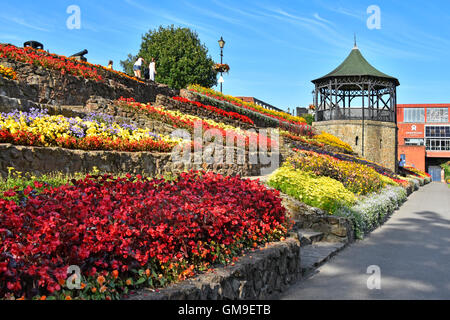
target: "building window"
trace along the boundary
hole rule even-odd
[[[404,111],[404,122],[407,123],[416,123],[425,122],[425,109],[423,108],[405,108]]]
[[[429,151],[450,151],[450,126],[426,126],[425,132],[426,140],[426,149]]]
[[[429,151],[450,151],[450,139],[427,139],[427,144],[426,149]]]
[[[450,126],[426,126],[425,132],[425,136],[428,138],[450,138]]]
[[[449,121],[448,114],[448,108],[427,108],[427,122],[439,123],[440,122],[447,122]]]
[[[404,138],[405,145],[410,146],[424,146],[425,144],[425,143],[424,139],[406,138],[405,139]]]

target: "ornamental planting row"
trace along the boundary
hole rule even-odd
[[[147,129],[141,129],[132,125],[115,123],[110,116],[92,113],[85,118],[70,118],[59,115],[55,116],[49,115],[46,110],[33,109],[28,112],[15,111],[0,114],[0,142],[31,146],[56,146],[73,149],[90,150],[112,150],[133,152],[138,151],[150,151],[169,152],[182,140],[156,134]]]
[[[186,129],[188,131],[192,134],[197,126],[201,126],[202,130],[213,130],[219,133],[222,137],[223,143],[227,142],[227,137],[236,137],[238,146],[241,142],[247,149],[251,143],[255,143],[259,149],[264,148],[270,149],[277,146],[277,141],[273,140],[262,134],[245,130],[229,125],[209,119],[203,119],[197,116],[185,114],[179,111],[166,109],[162,106],[153,106],[148,103],[146,104],[135,102],[133,98],[124,98],[122,97],[116,101],[116,105],[121,108],[124,108],[142,113],[151,118],[168,124],[176,128]]]
[[[338,153],[333,156],[317,152],[294,149],[295,154],[286,160],[283,166],[272,174],[269,180],[269,185],[309,205],[320,208],[332,214],[342,207],[352,207],[358,200],[364,196],[375,194],[388,186],[398,187],[400,185],[406,187],[410,186],[409,177],[402,178],[394,174],[387,174],[379,173],[372,167],[357,161],[352,161],[347,158],[342,159],[338,158]]]
[[[0,44],[0,58],[5,58],[54,70],[59,71],[63,74],[69,74],[100,82],[104,81],[104,77],[108,77],[113,74],[123,78],[129,79],[141,83],[146,83],[136,78],[128,75],[122,72],[110,69],[100,65],[96,65],[83,61],[79,61],[60,55],[50,53],[40,49],[34,49],[30,47],[21,48],[8,44]]]
[[[235,112],[251,117],[262,118],[264,122],[273,127],[278,127],[296,134],[306,136],[312,136],[314,133],[312,128],[306,124],[306,120],[300,117],[296,117],[283,112],[280,112],[267,109],[255,104],[246,102],[232,96],[224,95],[211,89],[202,87],[197,85],[192,85],[187,88],[192,92],[198,94],[207,99],[214,100],[222,102],[222,108],[227,108]]]
[[[18,190],[10,190],[4,193],[5,199],[0,199],[0,299],[117,299],[135,289],[144,286],[157,289],[173,281],[183,280],[199,271],[207,270],[216,263],[230,263],[245,250],[257,247],[269,241],[278,241],[286,235],[286,226],[285,210],[282,206],[278,191],[268,189],[258,182],[234,177],[225,177],[211,173],[191,172],[182,174],[174,180],[157,179],[151,180],[141,177],[114,178],[110,176],[91,176],[53,189],[38,181],[24,189],[21,201],[13,201],[17,195]],[[79,287],[70,289],[67,284],[69,266],[75,266],[81,270]]]
[[[205,105],[199,102],[190,100],[182,97],[173,97],[174,100],[189,104],[215,113],[223,117],[228,118],[235,120],[236,120],[249,124],[254,125],[254,123],[251,119],[244,115],[238,114],[240,113],[226,111],[222,109],[213,106],[207,105]]]

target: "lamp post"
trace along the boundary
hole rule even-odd
[[[221,50],[221,64],[223,64],[223,50],[225,43],[222,36],[218,42]],[[221,76],[220,81],[219,79],[220,85],[220,91],[222,94],[223,77],[223,72],[220,72]]]

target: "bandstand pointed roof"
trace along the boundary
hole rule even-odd
[[[340,65],[334,70],[328,74],[311,82],[315,83],[320,82],[331,79],[335,78],[352,77],[361,77],[365,76],[370,77],[392,81],[394,82],[396,86],[400,85],[399,80],[396,78],[388,75],[378,70],[369,63],[360,52],[359,48],[355,45],[351,52],[341,65]]]

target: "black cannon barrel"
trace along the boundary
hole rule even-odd
[[[87,54],[88,52],[88,50],[86,49],[82,51],[74,54],[69,57],[75,57],[79,56],[81,57]]]
[[[36,49],[44,49],[44,48],[43,44],[37,41],[31,40],[29,41],[28,41],[24,43],[24,47],[28,47],[28,46],[33,48]]]

